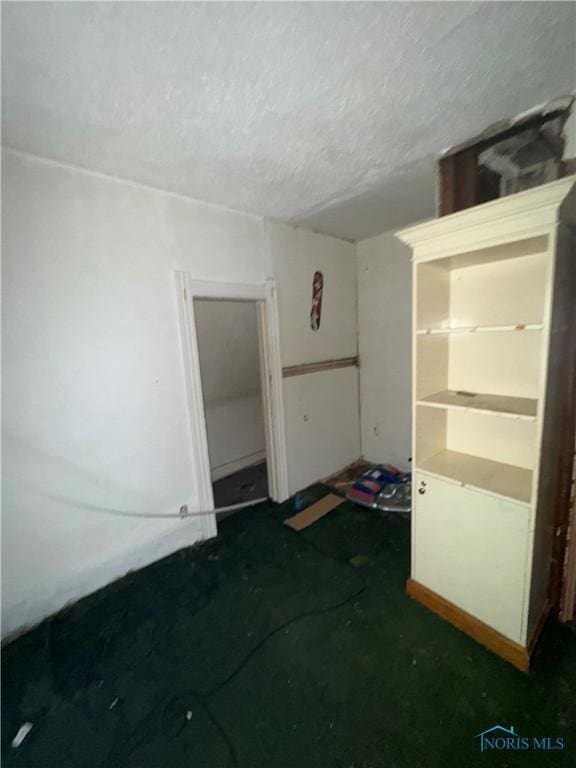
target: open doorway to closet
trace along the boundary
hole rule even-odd
[[[212,486],[215,510],[268,496],[268,481],[262,371],[260,356],[261,342],[259,335],[259,309],[257,301],[204,298],[194,298],[194,310]]]

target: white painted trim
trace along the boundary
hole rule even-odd
[[[189,422],[194,460],[191,468],[193,476],[194,486],[197,490],[197,511],[212,511],[214,506],[207,435],[197,339],[193,306],[193,295],[189,273],[177,271],[175,275],[176,280],[180,325],[189,412]],[[211,538],[217,534],[215,514],[202,517],[204,538]]]
[[[276,291],[274,281],[269,280],[261,284],[249,284],[194,280],[188,272],[176,271],[176,281],[189,409],[190,425],[194,455],[196,460],[192,470],[199,497],[198,503],[201,510],[214,510],[210,464],[194,312],[193,305],[194,299],[253,300],[259,302],[260,307],[259,316],[261,363],[263,375],[263,397],[270,494],[275,501],[282,502],[288,498],[288,491],[279,326]],[[212,515],[207,517],[207,538],[216,534],[216,517]]]
[[[266,379],[265,386],[269,411],[269,417],[271,421],[272,463],[274,468],[272,489],[274,499],[280,503],[289,498],[288,476],[286,442],[281,353],[280,349],[280,331],[277,292],[277,288],[274,280],[267,278],[266,283],[265,320],[266,332],[265,336],[266,352],[264,356],[266,363]]]
[[[268,492],[271,498],[277,499],[277,484],[276,458],[275,442],[273,438],[274,426],[273,428],[272,395],[270,385],[270,377],[267,364],[260,364],[260,381],[262,397],[265,444],[265,453],[268,465]],[[257,307],[259,357],[259,361],[269,361],[267,331],[266,306],[265,302],[259,301]]]
[[[189,277],[189,273],[185,273],[188,277],[186,284],[190,293],[194,299],[213,299],[265,301],[267,297],[266,287],[265,284],[250,284],[221,282],[198,280],[194,280]]]
[[[521,234],[526,237],[544,233],[559,220],[559,206],[572,190],[576,177],[572,175],[556,181],[528,190],[466,209],[447,216],[434,219],[396,232],[396,236],[411,247],[421,247],[438,238],[445,244],[450,237],[460,235],[463,239],[470,240],[476,248],[484,247],[484,243],[479,244],[478,233],[474,228],[489,225],[482,233],[482,240],[501,242],[500,237],[489,237],[499,225],[506,223],[506,240],[511,241],[518,239],[521,230],[527,230]]]
[[[536,441],[538,458],[535,470],[532,474],[531,507],[531,516],[529,529],[531,533],[525,564],[525,574],[524,597],[522,615],[522,636],[527,638],[530,612],[534,555],[534,534],[537,524],[537,516],[545,514],[539,508],[539,492],[542,479],[542,452],[546,449],[543,442],[548,388],[548,373],[550,356],[554,293],[555,289],[557,261],[558,237],[558,227],[554,227],[549,234],[548,277],[545,286],[545,293],[542,342],[540,352],[540,362],[539,391],[536,424],[537,434]]]
[[[412,470],[413,488],[416,488],[416,471],[421,459],[417,454],[417,407],[416,403],[417,395],[416,385],[418,378],[417,334],[416,334],[418,314],[418,269],[412,255],[412,291],[411,326],[411,373],[412,379],[410,383],[412,391],[411,396],[411,448]],[[416,552],[416,498],[414,498],[410,523],[411,527],[410,539],[411,549],[411,576],[414,580],[417,571]]]

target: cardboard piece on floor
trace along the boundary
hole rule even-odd
[[[297,514],[285,520],[284,523],[293,529],[298,531],[304,529],[335,508],[344,502],[344,498],[331,494],[329,494]]]

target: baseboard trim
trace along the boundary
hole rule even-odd
[[[523,646],[506,637],[486,624],[442,597],[413,579],[408,579],[406,587],[408,594],[413,598],[448,622],[468,635],[485,647],[510,663],[522,672],[529,672],[530,656],[546,617],[540,621],[528,647]]]
[[[212,468],[211,473],[212,482],[216,481],[249,467],[266,461],[266,450],[261,450],[242,457],[238,458]]]

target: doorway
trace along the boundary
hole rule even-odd
[[[259,307],[257,301],[207,298],[195,298],[193,302],[210,467],[210,474],[216,513],[221,508],[249,502],[269,496],[261,361],[260,357],[261,341],[259,337]]]
[[[259,357],[266,446],[267,479],[270,499],[280,503],[289,498],[281,357],[277,291],[273,278],[260,283],[251,284],[196,280],[187,272],[178,270],[175,274],[176,290],[181,335],[183,362],[189,411],[192,458],[190,468],[195,510],[213,512],[201,517],[204,538],[215,536],[217,531],[202,384],[194,308],[195,299],[211,299],[255,302],[258,314]]]

